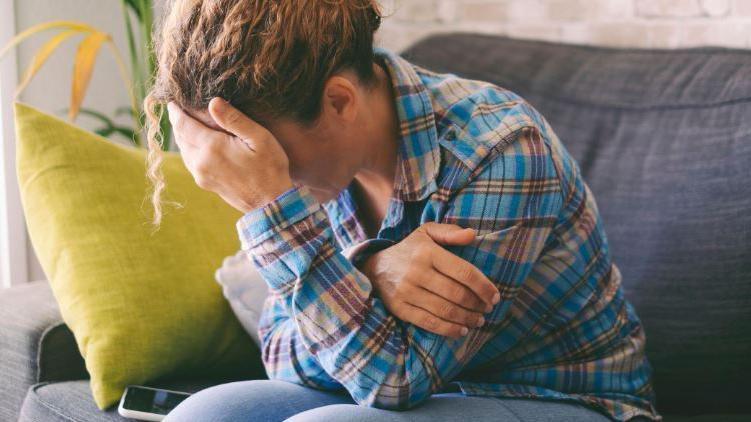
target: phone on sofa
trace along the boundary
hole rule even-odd
[[[146,421],[160,421],[173,409],[180,403],[191,395],[188,393],[142,386],[136,386],[132,385],[127,387],[120,401],[118,408],[118,413],[123,417]]]

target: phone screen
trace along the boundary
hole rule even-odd
[[[142,388],[130,386],[127,390],[126,395],[122,406],[126,409],[148,413],[166,415],[180,403],[191,395],[184,393],[179,393],[156,389]]]

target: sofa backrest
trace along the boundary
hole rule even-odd
[[[745,408],[751,375],[751,153],[751,51],[710,48],[675,50],[612,49],[518,40],[488,35],[454,33],[430,36],[402,52],[403,57],[428,69],[488,81],[516,92],[541,111],[572,155],[577,159],[585,180],[596,197],[615,263],[622,272],[624,291],[643,321],[647,335],[647,352],[655,371],[658,409],[667,413],[730,412]]]

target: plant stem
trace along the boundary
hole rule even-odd
[[[124,17],[131,64],[131,75],[133,83],[134,94],[136,97],[132,102],[134,120],[136,124],[133,131],[136,135],[133,140],[137,147],[141,145],[141,139],[143,123],[140,117],[139,108],[145,96],[145,87],[142,70],[139,59],[139,50],[136,46],[129,8],[125,0],[121,1],[123,17]]]
[[[125,21],[126,32],[129,48],[133,83],[137,90],[138,94],[137,96],[139,100],[143,100],[145,93],[145,88],[142,82],[142,71],[139,59],[139,50],[136,44],[131,19],[130,12],[125,1],[123,0],[122,5],[123,16]]]
[[[141,10],[141,27],[143,39],[143,43],[146,47],[146,49],[149,53],[147,56],[147,68],[149,77],[153,77],[155,69],[155,56],[153,50],[152,39],[153,17],[153,5],[151,0],[140,0]]]
[[[141,19],[140,24],[142,39],[142,43],[145,47],[146,70],[145,79],[148,83],[143,83],[144,87],[149,86],[153,83],[155,77],[156,65],[156,59],[152,41],[153,17],[153,4],[151,0],[138,0]],[[163,141],[162,145],[162,149],[166,151],[170,149],[171,134],[171,127],[166,110],[162,110],[162,118],[160,122],[160,127]]]
[[[131,100],[131,106],[135,111],[139,105],[135,96],[135,90],[131,84],[131,80],[128,78],[127,69],[118,48],[111,39],[107,43],[107,44],[113,53],[129,96]],[[138,118],[134,115],[134,123],[137,127],[134,127],[134,133],[138,133],[142,125]],[[140,136],[133,138],[133,142],[137,145],[140,145]]]

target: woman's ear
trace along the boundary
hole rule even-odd
[[[355,121],[357,114],[357,108],[360,100],[359,96],[360,92],[355,84],[350,79],[337,75],[329,78],[325,84],[323,92],[322,109],[324,114],[328,114],[332,117],[349,123]]]

